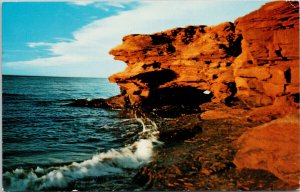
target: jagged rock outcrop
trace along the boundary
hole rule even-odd
[[[198,110],[203,112],[196,119],[200,122],[210,122],[203,129],[197,125],[189,126],[186,119],[183,133],[187,132],[192,135],[215,130],[215,126],[225,127],[227,132],[231,131],[228,143],[219,138],[219,133],[212,133],[210,140],[218,138],[218,147],[233,150],[231,145],[237,137],[241,136],[236,145],[237,155],[234,160],[235,166],[230,166],[235,175],[239,175],[238,170],[246,168],[257,170],[266,170],[293,186],[283,189],[295,189],[300,174],[299,163],[299,120],[292,119],[284,116],[299,114],[299,1],[276,1],[267,3],[258,10],[237,19],[234,23],[226,22],[216,26],[189,26],[185,28],[177,28],[149,35],[129,35],[123,38],[123,43],[110,51],[115,59],[125,61],[128,66],[125,71],[112,75],[109,79],[119,85],[121,90],[121,95],[113,98],[114,105],[147,108],[153,108],[152,112],[161,117],[168,116],[172,113],[188,111],[194,113]],[[171,140],[181,139],[180,132],[166,127],[161,137]],[[215,141],[211,145],[198,134],[194,142],[207,144],[207,148],[214,147]],[[200,167],[205,178],[212,172],[209,168]],[[239,184],[233,184],[229,189],[238,189]],[[159,179],[160,171],[164,173],[164,168],[159,168],[157,176]],[[188,117],[195,120],[192,116],[182,116],[181,121]],[[272,121],[284,117],[284,121]],[[144,174],[150,174],[149,168]],[[233,157],[232,153],[225,158]],[[200,180],[195,175],[195,181]],[[261,125],[270,121],[270,124]],[[214,157],[216,155],[206,152]],[[263,190],[269,188],[259,187]],[[215,122],[221,122],[216,126]],[[197,151],[196,147],[192,151]],[[212,158],[207,158],[212,162]],[[179,114],[171,114],[175,116]]]
[[[128,100],[127,104],[133,106],[146,105],[166,105],[170,104],[197,105],[207,101],[219,101],[229,103],[235,98],[242,100],[250,107],[255,107],[271,105],[279,98],[283,97],[292,105],[299,100],[299,68],[298,64],[299,54],[299,45],[297,40],[299,39],[298,2],[271,2],[256,11],[237,19],[234,23],[228,22],[215,26],[189,26],[185,28],[177,28],[149,35],[129,35],[123,38],[123,43],[111,50],[110,54],[114,55],[115,59],[125,61],[128,66],[125,71],[112,75],[109,79],[120,86],[122,96]],[[202,92],[206,90],[212,91],[207,95]],[[184,96],[179,94],[184,92]]]
[[[126,95],[129,99],[131,105],[147,105],[182,104],[187,105],[189,104],[198,105],[206,101],[213,99],[223,100],[231,94],[227,86],[234,82],[233,71],[231,65],[234,61],[237,55],[241,54],[241,36],[235,34],[235,27],[233,23],[228,22],[217,26],[212,27],[202,26],[191,26],[184,28],[178,28],[151,35],[130,35],[123,38],[123,44],[111,50],[110,53],[114,55],[116,59],[125,61],[129,66],[126,70],[110,77],[110,81],[117,82],[121,89],[122,95]],[[204,90],[211,90],[213,94],[204,94]]]
[[[238,91],[236,96],[242,99],[253,106],[263,106],[271,104],[279,97],[293,98],[299,100],[299,40],[299,6],[298,2],[273,2],[266,5],[260,9],[240,18],[235,21],[236,33],[242,35],[243,39],[242,44],[242,53],[236,59],[233,66],[235,80]]]

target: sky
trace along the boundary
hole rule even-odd
[[[138,0],[103,0],[97,1],[91,0],[65,1],[61,0],[51,1],[43,1],[19,2],[6,0],[2,4],[2,74],[17,75],[52,76],[85,77],[107,77],[113,74],[124,70],[127,66],[123,62],[114,60],[112,56],[108,54],[109,50],[121,44],[123,36],[130,34],[149,34],[177,27],[184,27],[190,25],[215,25],[227,21],[233,21],[237,18],[257,9],[267,1],[227,0]]]

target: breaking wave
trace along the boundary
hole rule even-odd
[[[135,116],[136,120],[142,125],[143,129],[138,135],[136,141],[120,149],[111,149],[105,152],[94,155],[91,159],[86,160],[82,162],[74,162],[71,164],[62,166],[45,168],[38,167],[34,169],[28,170],[21,168],[16,169],[11,172],[7,172],[3,174],[3,181],[4,189],[10,191],[39,190],[43,190],[51,188],[65,188],[72,182],[88,177],[92,177],[105,176],[119,174],[129,169],[136,169],[149,162],[152,156],[154,146],[162,143],[157,139],[158,133],[156,123],[147,118],[138,118]]]

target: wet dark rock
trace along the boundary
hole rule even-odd
[[[86,99],[77,99],[72,102],[73,103],[66,104],[66,106],[81,107],[100,107],[104,108],[108,107],[106,103],[106,100],[104,99],[94,99],[90,100]]]
[[[192,138],[193,137],[197,134],[202,132],[202,129],[200,125],[199,126],[200,121],[199,116],[198,114],[193,114],[191,115],[185,115],[178,118],[169,119],[165,119],[163,123],[161,124],[159,137],[161,141],[168,142],[177,142]]]
[[[120,109],[125,107],[125,98],[120,95],[119,95],[106,99],[99,98],[97,99],[76,99],[70,103],[65,105],[65,106],[80,107],[88,107],[101,108],[116,109]]]
[[[153,114],[154,114],[159,117],[166,118],[176,118],[182,116],[182,115],[199,113],[200,111],[200,109],[198,108],[188,106],[180,105],[166,105],[164,106],[160,106],[162,107],[151,109],[153,108],[147,109],[149,108],[144,108],[147,112],[147,110]]]
[[[238,170],[233,162],[236,153],[236,149],[234,143],[240,136],[243,132],[256,124],[250,124],[243,119],[225,119],[203,120],[199,119],[197,114],[191,115],[179,118],[165,119],[168,121],[163,129],[171,133],[177,128],[178,132],[182,127],[193,119],[202,129],[191,138],[179,141],[166,138],[167,141],[174,141],[172,142],[167,142],[161,147],[157,149],[154,157],[154,161],[140,169],[133,181],[144,187],[143,190],[236,190],[282,190],[295,189],[295,187],[283,182],[271,173],[263,170]],[[167,127],[167,125],[177,125],[177,126]],[[206,108],[214,108],[215,106],[208,107]]]
[[[133,182],[146,187],[146,188],[151,187],[150,184],[151,186],[152,176],[151,172],[147,167],[143,167],[139,170],[138,174],[135,175],[133,179]]]

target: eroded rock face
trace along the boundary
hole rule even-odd
[[[230,95],[227,84],[234,81],[232,68],[230,66],[233,62],[236,56],[240,54],[241,50],[241,36],[235,34],[235,28],[233,23],[228,22],[217,26],[212,27],[202,26],[191,26],[184,28],[178,28],[151,35],[131,35],[124,37],[123,44],[111,50],[110,53],[114,55],[116,59],[124,61],[129,65],[126,70],[110,77],[110,81],[117,82],[120,86],[123,94],[128,96],[131,105],[145,105],[149,104],[149,99],[151,104],[156,103],[164,104],[165,101],[173,100],[174,103],[179,104],[193,103],[198,106],[200,103],[214,99],[223,99]],[[206,90],[213,90],[214,95],[206,95],[202,93]],[[185,96],[178,96],[178,93],[183,93]]]
[[[234,23],[228,22],[215,26],[189,26],[185,28],[177,28],[150,35],[129,35],[123,38],[123,43],[111,50],[110,54],[114,55],[115,59],[125,61],[128,66],[124,71],[111,76],[110,81],[115,82],[120,86],[122,95],[128,99],[128,105],[134,106],[159,104],[164,105],[167,100],[172,99],[175,103],[186,105],[185,101],[193,101],[195,106],[208,101],[223,102],[230,103],[233,98],[238,98],[251,107],[257,107],[271,105],[280,97],[299,98],[299,73],[298,58],[299,46],[298,42],[299,36],[299,7],[298,2],[272,2],[267,4],[260,9],[236,20]],[[173,90],[180,89],[185,90],[186,96],[178,96],[178,94],[164,94]],[[206,90],[212,91],[210,95],[201,94]]]
[[[128,66],[124,71],[111,76],[110,81],[117,83],[121,89],[121,95],[114,98],[112,104],[122,103],[118,106],[124,106],[153,107],[152,112],[161,117],[177,117],[177,121],[173,119],[174,123],[169,123],[161,134],[161,138],[173,142],[187,139],[186,143],[192,142],[191,156],[207,148],[208,152],[199,156],[211,154],[207,160],[200,160],[210,163],[214,161],[217,154],[221,154],[225,150],[230,149],[230,156],[222,157],[221,164],[215,163],[219,168],[214,168],[189,164],[186,169],[193,168],[204,175],[203,179],[199,179],[199,175],[191,179],[197,184],[181,189],[200,189],[207,184],[195,182],[202,181],[215,170],[215,174],[220,178],[225,177],[233,181],[240,177],[238,173],[250,169],[258,174],[258,181],[263,180],[268,185],[261,171],[266,170],[293,186],[281,189],[296,189],[299,179],[299,117],[292,114],[299,114],[299,2],[276,1],[268,3],[258,10],[237,19],[234,23],[226,22],[216,26],[189,26],[185,28],[177,28],[150,35],[129,35],[123,38],[123,43],[109,52],[117,59],[126,62]],[[158,168],[157,175],[153,176],[149,170],[143,170],[143,176],[147,175],[148,180],[155,180],[160,181],[166,171],[164,166]],[[224,186],[231,190],[240,189],[240,183],[235,183],[230,186]],[[238,141],[237,148],[233,149],[233,143],[243,132],[244,134]],[[263,184],[259,185],[252,189],[271,189]],[[181,114],[185,111],[197,113],[189,116]],[[244,180],[241,189],[250,190],[245,185],[248,181]],[[181,143],[183,152],[187,152],[186,145]],[[163,153],[168,161],[170,152],[163,152]],[[214,152],[216,141],[220,150]],[[234,150],[238,151],[233,165]],[[186,172],[179,172],[174,175],[184,175]],[[228,176],[227,168],[233,172]],[[224,160],[229,161],[228,166],[224,164]],[[281,188],[272,184],[275,190]],[[274,120],[288,115],[285,119]],[[219,187],[205,189],[224,189]],[[223,167],[228,167],[226,168],[222,177]],[[189,135],[186,139],[181,135]],[[189,121],[196,123],[191,125]],[[228,136],[222,136],[225,132]]]
[[[277,2],[269,3],[260,9],[240,18],[235,21],[236,33],[242,35],[243,39],[242,44],[242,53],[236,59],[233,65],[235,81],[238,89],[236,96],[246,101],[253,106],[262,106],[271,104],[279,97],[287,95],[291,98],[293,94],[299,94],[299,33],[299,6],[298,2],[283,2]]]

